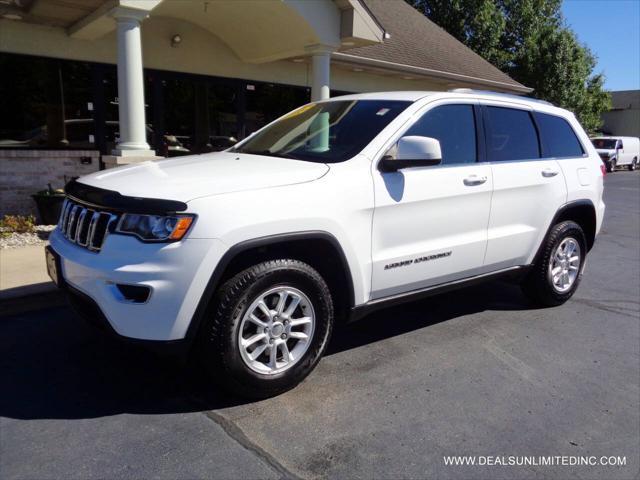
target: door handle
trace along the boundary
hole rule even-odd
[[[548,168],[541,171],[542,175],[542,176],[548,178],[556,176],[559,172],[558,170],[554,170],[550,168]]]
[[[487,176],[479,177],[475,175],[470,175],[472,176],[466,177],[463,181],[463,183],[467,186],[474,186],[484,184],[487,180]]]

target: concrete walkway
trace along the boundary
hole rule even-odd
[[[47,274],[44,255],[44,247],[39,245],[0,250],[0,301],[33,295],[55,290],[55,286]]]

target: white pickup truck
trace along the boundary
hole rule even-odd
[[[594,137],[591,140],[598,153],[605,164],[608,172],[614,172],[616,168],[626,166],[631,172],[637,169],[640,158],[640,139],[637,137],[606,136],[608,137]]]
[[[254,398],[274,395],[293,387],[312,371],[328,345],[334,322],[363,317],[375,309],[498,277],[512,278],[538,305],[551,306],[565,303],[577,289],[587,257],[602,223],[605,206],[602,200],[604,165],[573,113],[529,98],[472,92],[400,92],[351,95],[305,105],[273,122],[225,152],[188,156],[98,172],[68,183],[66,203],[46,255],[50,274],[83,315],[121,337],[189,348],[198,354],[206,370],[234,392]]]

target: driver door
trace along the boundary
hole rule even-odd
[[[402,136],[416,135],[435,138],[441,142],[442,164],[435,166],[407,168],[395,172],[383,173],[374,164],[375,207],[372,234],[372,300],[420,289],[475,275],[481,273],[487,244],[487,232],[493,183],[490,165],[480,163],[483,154],[479,140],[480,113],[475,102],[451,102],[432,105]]]

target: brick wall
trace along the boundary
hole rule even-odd
[[[40,190],[46,189],[49,182],[53,188],[63,188],[65,175],[68,180],[72,177],[85,175],[99,170],[100,156],[99,151],[31,150],[0,150],[0,215],[11,214],[25,215],[30,214],[37,215],[35,203],[30,196]],[[91,164],[81,164],[81,158],[91,158]]]

